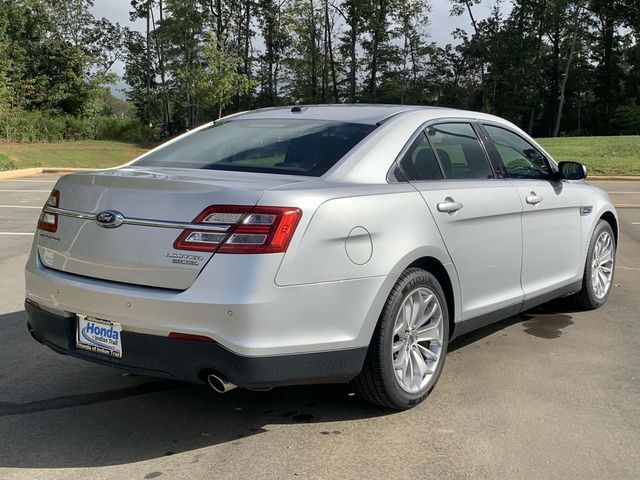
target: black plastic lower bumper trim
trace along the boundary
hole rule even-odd
[[[57,352],[100,364],[114,367],[140,374],[197,383],[203,382],[203,373],[211,371],[226,377],[229,381],[241,387],[258,388],[288,385],[348,382],[360,372],[367,352],[367,347],[353,349],[303,354],[251,357],[235,354],[217,343],[189,341],[122,331],[123,358],[117,359],[75,348],[76,316],[64,317],[37,308],[26,302],[25,307],[28,328],[34,338]]]

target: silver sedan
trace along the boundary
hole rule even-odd
[[[612,284],[618,229],[617,215],[606,193],[584,183],[586,167],[576,162],[556,162],[536,142],[511,123],[491,115],[442,108],[352,105],[263,109],[230,116],[176,138],[120,168],[63,176],[43,208],[26,272],[26,320],[33,337],[59,353],[147,375],[206,383],[220,393],[238,386],[260,390],[282,385],[351,381],[364,399],[390,408],[406,409],[423,401],[435,385],[443,369],[448,343],[455,337],[561,296],[591,310],[605,303]]]

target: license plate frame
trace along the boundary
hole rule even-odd
[[[76,348],[86,351],[103,355],[107,357],[121,359],[123,354],[122,343],[122,327],[120,323],[84,315],[76,314]]]

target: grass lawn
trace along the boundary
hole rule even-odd
[[[106,141],[89,141],[85,142],[40,143],[32,144],[0,143],[0,170],[34,167],[75,167],[98,168],[113,167],[124,163],[147,151],[144,147],[129,143]],[[640,136],[616,136],[614,137],[575,137],[541,138],[536,140],[558,161],[567,160],[579,161],[586,164],[591,175],[640,175]]]
[[[578,161],[587,164],[589,175],[640,175],[640,136],[611,136],[609,137],[572,137],[542,138],[536,139],[557,161],[570,160]]]
[[[0,170],[6,170],[36,167],[68,167],[101,168],[116,166],[127,162],[148,150],[144,147],[128,143],[109,141],[95,141],[21,144],[17,143],[4,143],[0,142]]]

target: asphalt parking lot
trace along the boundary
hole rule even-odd
[[[220,396],[202,387],[138,377],[56,354],[32,340],[25,327],[23,272],[38,214],[57,176],[45,175],[0,182],[0,479],[15,479],[288,478],[446,478],[637,479],[640,473],[640,208],[628,207],[640,204],[640,182],[598,182],[620,207],[621,235],[614,288],[607,304],[596,312],[577,312],[552,303],[463,337],[452,343],[441,380],[429,400],[411,411],[396,413],[369,406],[353,395],[348,386],[318,386],[275,389],[269,392],[234,391]]]

